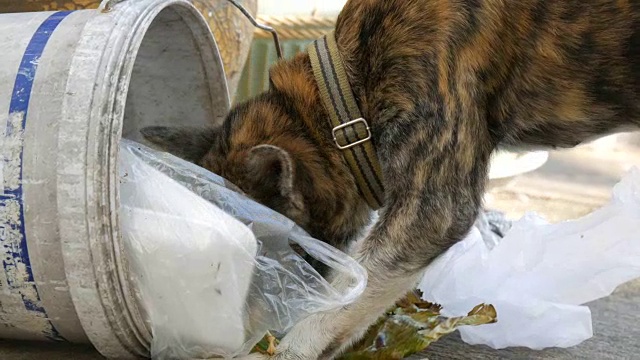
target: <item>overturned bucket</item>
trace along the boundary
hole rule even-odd
[[[210,30],[202,16],[189,2],[182,0],[138,0],[121,2],[108,12],[96,10],[7,14],[0,14],[0,147],[3,158],[0,164],[0,259],[0,338],[65,341],[84,343],[91,342],[104,356],[124,358],[148,355],[150,332],[132,291],[118,226],[118,144],[121,137],[139,141],[138,129],[146,126],[178,124],[196,126],[215,123],[228,111],[229,100],[222,62]]]

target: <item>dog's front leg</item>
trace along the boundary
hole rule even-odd
[[[417,264],[424,263],[426,255],[420,250],[426,250],[424,245],[418,245],[412,249],[400,243],[406,241],[423,241],[414,231],[403,231],[402,235],[387,237],[392,229],[383,229],[384,221],[375,228],[372,234],[358,245],[357,260],[367,269],[369,277],[366,289],[361,297],[352,304],[333,312],[313,315],[300,322],[289,332],[278,346],[277,353],[272,359],[283,360],[297,359],[301,360],[316,359],[333,359],[360,338],[373,323],[400,298],[415,286],[423,272],[423,267]],[[335,287],[344,289],[349,279],[338,274],[332,283]],[[255,359],[268,358],[256,354]]]
[[[414,286],[419,279],[419,272],[406,273],[397,269],[393,269],[373,258],[360,257],[360,263],[368,270],[369,278],[367,286],[362,296],[354,303],[337,311],[313,315],[303,320],[294,327],[277,347],[277,355],[271,359],[305,359],[332,359],[364,334],[369,326],[401,297]],[[335,287],[345,289],[350,279],[338,274],[332,283]],[[268,357],[260,355],[254,355],[248,358],[262,359]]]

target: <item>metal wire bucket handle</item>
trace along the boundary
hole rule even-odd
[[[276,49],[278,59],[283,59],[282,51],[278,35],[276,30],[269,26],[258,23],[256,19],[241,5],[237,1],[233,0],[227,0],[231,3],[243,13],[250,21],[254,26],[258,28],[268,32],[272,34]]]

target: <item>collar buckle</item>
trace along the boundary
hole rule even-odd
[[[345,150],[363,143],[369,141],[372,137],[371,131],[369,126],[367,122],[364,118],[358,118],[342,124],[333,128],[332,131],[333,139],[335,143],[340,150]],[[351,127],[353,127],[352,133],[356,135],[356,139],[358,133],[355,127],[358,123],[362,123],[365,126],[367,135],[364,139],[360,139],[353,142],[348,142],[345,144],[341,144],[337,137],[338,131]]]

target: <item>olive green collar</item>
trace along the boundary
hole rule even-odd
[[[367,122],[362,116],[347,78],[342,59],[338,51],[334,33],[332,32],[322,38],[311,43],[308,49],[315,78],[319,88],[322,100],[329,115],[329,121],[332,128],[333,139],[337,147],[342,150],[344,157],[350,168],[362,195],[372,209],[377,210],[382,206],[384,199],[384,190],[382,180],[382,171],[372,142],[371,131]]]

